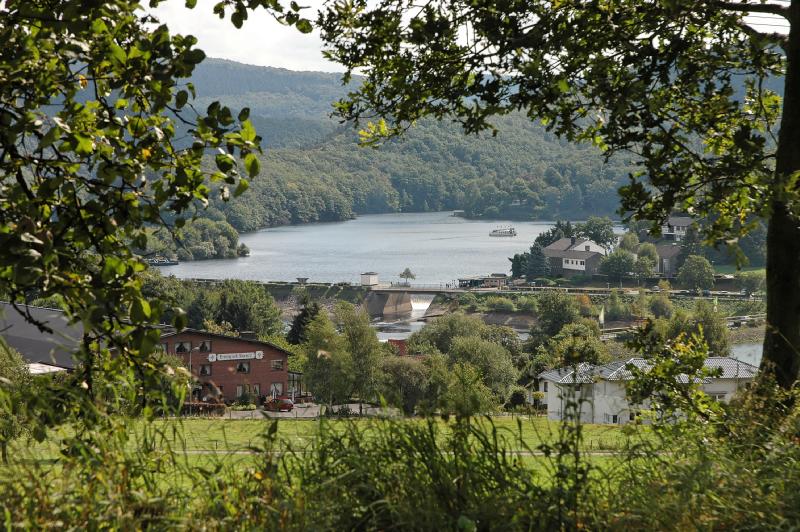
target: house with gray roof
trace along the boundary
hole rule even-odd
[[[582,363],[577,366],[547,370],[538,375],[539,391],[544,392],[548,418],[554,420],[563,420],[567,401],[581,401],[580,418],[583,423],[624,424],[634,420],[642,405],[633,405],[628,402],[625,384],[633,378],[632,367],[646,372],[652,364],[649,360],[639,357],[635,357],[602,365]],[[714,399],[724,402],[730,401],[736,393],[754,380],[758,371],[757,367],[730,357],[708,357],[704,364],[706,368],[720,371],[718,376],[705,378],[700,384],[701,389]],[[688,382],[688,376],[680,376],[679,382]],[[533,402],[531,392],[528,401]]]
[[[662,225],[661,230],[662,234],[665,238],[677,241],[681,241],[685,237],[687,232],[693,221],[692,217],[682,216],[669,216],[666,221]]]
[[[600,245],[588,239],[572,237],[570,238],[561,238],[544,248],[543,252],[550,262],[550,267],[552,275],[591,275],[597,272],[600,263],[606,252]]]

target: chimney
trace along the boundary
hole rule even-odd
[[[573,247],[576,243],[576,237],[572,236],[574,237],[571,237],[571,244]]]
[[[258,340],[257,334],[253,331],[241,331],[239,336],[241,339],[248,340]]]

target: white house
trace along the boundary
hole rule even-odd
[[[543,252],[550,262],[551,272],[556,275],[585,274],[595,274],[602,258],[606,254],[606,250],[596,243],[588,239],[572,237],[573,238],[562,238],[544,248]]]
[[[633,378],[629,365],[645,370],[650,363],[647,359],[635,357],[630,359],[612,362],[604,365],[580,364],[575,368],[571,367],[548,370],[539,375],[539,390],[545,393],[543,401],[546,405],[549,420],[563,420],[567,400],[581,400],[580,419],[584,423],[624,424],[634,420],[638,409],[636,405],[630,405],[626,396],[625,383]],[[713,369],[721,368],[721,376],[704,379],[700,388],[716,400],[727,402],[741,389],[750,383],[756,376],[759,368],[730,357],[709,357],[705,362],[705,367]],[[529,392],[529,401],[531,402],[533,392]]]
[[[670,216],[662,226],[661,229],[662,234],[667,238],[677,241],[681,241],[685,237],[687,232],[693,221],[691,217],[677,216]]]

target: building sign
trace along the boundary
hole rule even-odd
[[[257,351],[253,352],[233,353],[215,354],[217,353],[209,353],[208,358],[209,362],[223,361],[238,360],[245,360],[256,359],[261,360],[263,357],[263,351]]]

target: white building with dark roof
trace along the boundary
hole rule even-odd
[[[567,401],[581,401],[580,419],[584,423],[625,424],[634,420],[641,405],[629,405],[626,393],[626,382],[632,380],[633,376],[629,368],[633,366],[646,371],[651,362],[639,356],[625,360],[617,361],[602,365],[582,363],[575,367],[571,367],[548,370],[539,374],[539,390],[546,394],[542,403],[546,403],[548,418],[552,420],[562,420],[565,414]],[[716,400],[727,402],[741,389],[748,385],[757,376],[758,368],[754,366],[730,357],[708,357],[705,362],[705,368],[720,370],[720,376],[705,378],[701,384],[701,389]],[[684,383],[689,379],[684,375]]]
[[[543,252],[550,262],[551,273],[555,275],[585,274],[590,275],[596,272],[602,259],[606,252],[600,245],[588,239],[572,237],[573,238],[561,238],[544,248]]]
[[[677,241],[681,241],[685,237],[687,232],[693,221],[692,217],[680,216],[669,216],[661,228],[662,235],[666,238]]]

